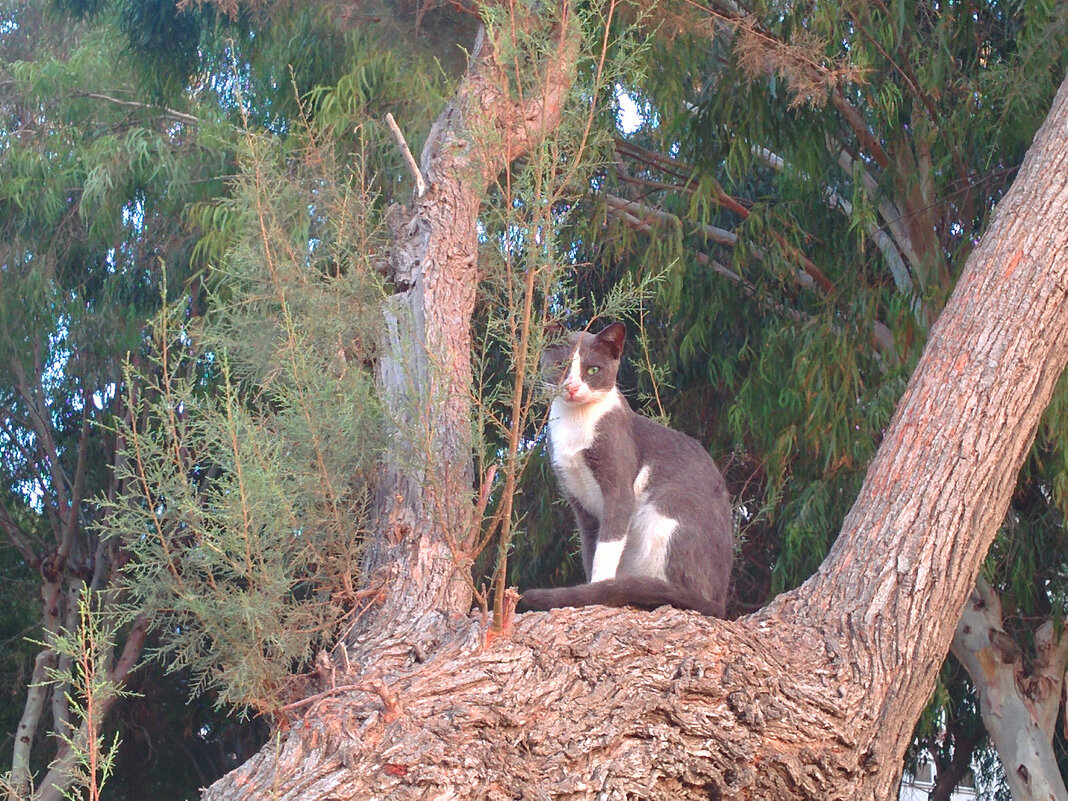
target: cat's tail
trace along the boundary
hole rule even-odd
[[[725,613],[724,600],[712,601],[693,591],[656,578],[643,576],[627,576],[569,587],[526,590],[522,595],[521,602],[530,610],[544,610],[567,606],[574,607],[597,604],[612,606],[633,606],[650,609],[668,605],[683,609],[692,609],[709,616],[723,617]]]

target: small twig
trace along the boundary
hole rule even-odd
[[[390,112],[386,112],[385,118],[387,125],[390,129],[414,177],[416,185],[416,197],[421,197],[426,191],[427,187],[426,182],[402,133],[398,125]]]
[[[324,691],[278,708],[279,713],[294,710],[318,701],[324,698],[338,695],[344,692],[358,691],[373,695],[377,695],[383,703],[383,715],[388,722],[394,720],[404,711],[396,694],[392,692],[380,678],[374,677],[358,683],[336,686]]]
[[[356,684],[340,685],[278,708],[278,712],[283,712],[293,710],[327,697],[340,694],[344,692],[355,691],[372,692],[366,684],[362,682]]]
[[[483,517],[488,503],[491,489],[499,464],[493,463],[485,472],[481,485],[478,500],[475,507],[472,522],[470,526],[466,540],[468,542],[473,541]]]
[[[648,342],[646,337],[644,321],[645,313],[643,302],[639,308],[639,318],[638,322],[640,335],[639,340],[642,350],[642,354],[652,387],[660,418],[666,418],[666,413],[662,404],[657,380],[649,351]]]

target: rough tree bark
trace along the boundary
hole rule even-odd
[[[383,528],[379,553],[395,560],[376,620],[348,644],[354,689],[320,698],[253,759],[206,791],[207,799],[526,798],[885,799],[894,797],[906,748],[987,550],[1008,506],[1016,476],[1068,354],[1068,183],[1050,177],[1068,174],[1068,89],[1066,83],[939,320],[832,551],[812,579],[755,614],[731,623],[667,608],[650,613],[596,607],[519,615],[507,636],[488,638],[486,621],[469,615],[464,592],[426,592],[426,586],[460,586],[439,524],[413,517],[414,525]],[[459,225],[454,259],[437,261],[428,250],[413,274],[414,288],[423,280],[424,342],[447,348],[455,379],[447,390],[466,397],[467,324],[475,283],[473,225],[479,187],[444,191],[459,179],[444,160],[426,168],[432,198],[416,204],[420,226]],[[492,54],[478,50],[455,108],[511,120],[516,108],[507,98],[477,91],[480,71],[494,69]],[[466,400],[453,397],[444,418],[461,444]],[[444,151],[464,151],[462,121],[445,125],[456,142]],[[428,479],[409,476],[409,489],[426,503]],[[465,209],[451,218],[433,212],[434,203]],[[450,316],[450,338],[430,331]],[[434,614],[433,637],[417,635]],[[444,285],[456,287],[456,296],[434,289]]]
[[[527,80],[511,81],[508,66],[499,62],[485,29],[480,29],[471,53],[471,66],[455,97],[434,122],[421,155],[421,176],[428,189],[405,211],[394,209],[389,221],[395,239],[389,267],[398,290],[385,309],[387,337],[378,364],[378,381],[393,429],[392,445],[376,499],[379,536],[366,548],[365,571],[371,586],[381,588],[382,602],[375,613],[363,616],[359,631],[384,632],[402,621],[417,650],[434,641],[447,616],[469,610],[472,597],[466,546],[473,532],[471,422],[471,322],[478,283],[476,221],[487,190],[508,163],[525,154],[558,125],[578,53],[578,39],[566,9],[543,33],[555,43],[555,56],[534,67],[540,80],[532,91]],[[516,29],[545,26],[536,15],[515,13],[513,30],[500,33],[516,48]]]
[[[1026,665],[1020,649],[1002,627],[1001,605],[997,595],[981,576],[965,607],[952,641],[952,651],[968,672],[979,693],[982,720],[1000,756],[1014,801],[1068,801],[1068,796],[1053,749],[1053,740],[1064,687],[1065,669],[1068,662],[1068,638],[1058,633],[1052,620],[1046,621],[1035,633],[1035,658]]]

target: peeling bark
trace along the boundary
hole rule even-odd
[[[457,573],[446,552],[443,521],[383,530],[377,565],[396,560],[377,620],[351,641],[348,653],[358,667],[348,691],[317,701],[254,759],[207,790],[207,799],[527,798],[886,799],[895,795],[905,751],[985,555],[1008,506],[1016,476],[1068,355],[1068,185],[1049,177],[1068,173],[1068,92],[1067,81],[936,326],[840,535],[823,565],[806,584],[745,619],[728,623],[666,608],[653,613],[597,608],[520,615],[507,636],[487,639],[487,622],[465,616],[462,593],[425,592],[425,586]],[[432,408],[454,439],[450,458],[464,458],[468,317],[445,320],[467,308],[475,282],[472,250],[436,263],[428,253],[412,273],[419,343],[462,350],[443,357],[455,396]],[[413,226],[458,225],[451,241],[473,243],[474,198],[465,196],[464,213],[447,219],[424,209]],[[431,637],[415,642],[411,633],[433,615],[438,622]],[[459,178],[440,170],[425,168],[432,185]],[[450,194],[431,189],[429,203],[459,204]],[[481,95],[482,112],[493,116],[500,100]],[[490,63],[480,50],[472,75]],[[427,548],[436,548],[436,562],[422,557]],[[473,98],[470,77],[460,97]]]
[[[1068,661],[1068,639],[1056,636],[1052,622],[1048,620],[1035,634],[1036,658],[1028,665],[1024,664],[1023,654],[1012,638],[1002,627],[1001,605],[997,595],[985,580],[980,578],[965,607],[953,638],[952,651],[968,672],[979,693],[981,717],[1002,762],[1007,781],[1014,801],[1068,801],[1068,793],[1060,773],[1052,743],[1064,685],[1065,666]]]
[[[385,597],[377,614],[365,616],[361,630],[372,630],[385,621],[407,620],[415,646],[432,642],[448,614],[466,614],[471,604],[467,534],[473,521],[471,439],[471,324],[478,282],[476,221],[487,189],[507,164],[528,151],[559,124],[579,46],[566,8],[549,33],[556,43],[555,57],[542,59],[539,86],[523,98],[510,97],[508,68],[496,61],[494,45],[481,29],[471,53],[471,66],[456,95],[435,121],[421,155],[421,171],[429,187],[404,214],[395,209],[391,223],[396,242],[391,257],[391,271],[399,290],[386,307],[387,338],[378,367],[379,385],[395,430],[392,451],[377,493],[378,528],[383,534],[367,548],[366,571]],[[516,21],[531,27],[540,23],[533,17]]]

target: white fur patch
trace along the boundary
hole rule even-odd
[[[597,582],[614,578],[619,564],[626,541],[626,538],[610,542],[598,542],[595,549],[590,581]]]
[[[569,371],[564,381],[572,381],[575,383],[582,383],[582,378],[581,363],[578,347],[572,354]]]
[[[620,394],[614,388],[589,403],[579,403],[569,402],[560,396],[554,399],[550,408],[549,425],[549,435],[552,447],[552,463],[565,490],[589,512],[600,520],[603,514],[603,496],[599,486],[582,456],[582,452],[591,446],[595,438],[597,425],[607,413],[622,403]]]
[[[600,487],[592,473],[581,456],[581,454],[567,459],[553,459],[560,481],[567,493],[581,504],[584,509],[599,520],[603,517],[603,496]]]
[[[667,554],[671,539],[678,526],[678,520],[663,515],[650,503],[643,503],[639,501],[626,539],[633,542],[634,554],[633,559],[628,555],[628,564],[632,563],[637,566],[642,574],[666,580],[666,566]]]
[[[590,447],[594,441],[597,425],[605,414],[622,405],[622,397],[615,387],[586,403],[578,403],[570,402],[561,397],[554,398],[550,408],[549,423],[549,433],[555,453],[575,453]]]
[[[633,494],[636,499],[640,499],[644,492],[646,487],[651,470],[647,464],[641,468],[638,473],[633,484]]]

